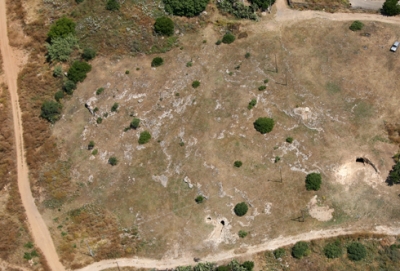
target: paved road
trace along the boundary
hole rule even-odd
[[[360,8],[374,10],[378,10],[382,8],[383,4],[386,1],[382,0],[350,0],[350,2],[353,8]]]

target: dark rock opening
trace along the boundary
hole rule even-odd
[[[364,158],[356,158],[356,162],[363,163],[364,164],[365,163]]]
[[[220,223],[224,226],[225,225],[225,221],[223,220],[222,219]]]

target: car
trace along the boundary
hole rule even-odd
[[[397,51],[398,47],[400,44],[400,42],[399,41],[395,41],[391,48],[390,47],[390,51],[395,52]]]

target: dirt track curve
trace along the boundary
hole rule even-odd
[[[42,251],[50,267],[54,271],[63,271],[65,269],[60,262],[47,227],[38,211],[31,193],[23,142],[23,132],[20,108],[18,101],[17,85],[18,69],[12,49],[9,45],[7,34],[7,28],[5,0],[0,0],[0,47],[3,59],[5,74],[11,97],[15,137],[17,153],[18,186],[30,226],[30,229],[36,244]],[[394,228],[383,226],[377,226],[372,229],[355,229],[349,228],[345,229],[341,228],[328,230],[313,231],[295,236],[281,237],[267,241],[261,244],[248,247],[246,253],[236,254],[231,250],[213,254],[201,260],[204,261],[216,262],[229,259],[236,257],[249,255],[266,250],[272,250],[282,246],[289,245],[301,240],[307,241],[315,239],[333,237],[346,234],[351,234],[363,231],[379,234],[396,235],[400,235],[400,227]],[[350,21],[354,20],[369,21],[376,21],[395,24],[400,24],[400,17],[386,17],[374,14],[350,13],[336,13],[332,14],[318,11],[301,11],[291,10],[287,5],[285,0],[277,0],[275,7],[275,15],[272,21],[259,22],[258,26],[266,31],[269,29],[278,29],[282,26],[289,25],[301,21],[316,18],[325,19],[335,21]],[[172,268],[178,266],[194,264],[193,258],[182,258],[158,260],[143,258],[124,258],[112,260],[106,260],[98,262],[77,270],[78,271],[96,271],[117,266],[117,262],[120,267],[127,266],[132,266],[140,268],[156,268],[161,269]]]
[[[0,0],[0,45],[3,61],[6,80],[11,98],[14,131],[17,156],[17,162],[18,184],[19,190],[26,213],[32,236],[33,236],[35,244],[41,249],[51,269],[55,271],[61,271],[65,270],[58,257],[49,231],[36,206],[30,189],[30,185],[28,175],[28,170],[25,156],[23,138],[23,131],[20,107],[19,106],[17,89],[18,67],[15,60],[12,48],[9,45],[7,31],[6,8],[5,0]]]

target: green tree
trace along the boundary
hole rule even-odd
[[[83,51],[82,56],[83,59],[87,61],[93,59],[96,55],[96,51],[93,49],[89,48],[85,48]]]
[[[254,267],[254,262],[252,261],[245,261],[241,266],[247,269],[247,271],[252,271]]]
[[[150,141],[151,137],[151,135],[148,131],[144,131],[140,133],[140,136],[138,142],[140,144],[145,144]]]
[[[199,263],[195,266],[193,267],[193,271],[213,271],[214,269],[215,263],[205,262],[203,263]]]
[[[347,248],[347,250],[348,258],[353,261],[359,261],[365,258],[367,254],[367,252],[365,247],[363,244],[356,242],[352,242]]]
[[[298,259],[300,259],[305,256],[306,256],[310,253],[310,249],[309,248],[308,243],[301,241],[299,242],[297,242],[292,248],[292,256]]]
[[[74,49],[78,47],[78,39],[72,34],[68,34],[67,36],[63,37],[58,37],[52,38],[51,43],[46,43],[46,48],[48,52],[48,56],[49,60],[54,61],[61,61],[65,62],[65,61],[69,60],[69,58]]]
[[[262,134],[265,134],[271,132],[274,126],[274,121],[272,118],[260,117],[253,123],[255,129]]]
[[[72,95],[74,90],[76,89],[76,85],[75,82],[71,81],[72,80],[67,80],[63,85],[63,89],[68,95]]]
[[[321,183],[322,181],[321,174],[317,173],[311,173],[306,176],[305,184],[306,182],[306,189],[308,190],[312,190],[316,191],[320,189]]]
[[[165,7],[165,11],[171,14],[179,16],[193,17],[198,15],[203,11],[204,11],[209,1],[210,0],[163,0],[164,5]]]
[[[332,243],[328,243],[324,248],[324,253],[327,258],[339,258],[343,253],[342,248],[340,242],[341,241],[336,241]]]
[[[400,7],[398,4],[398,0],[386,0],[383,5],[382,8],[383,15],[384,14],[390,16],[394,16],[400,14]]]
[[[363,23],[357,20],[355,21],[350,25],[349,29],[353,31],[357,31],[362,29],[364,25]]]
[[[140,119],[136,118],[134,118],[130,124],[130,127],[133,129],[137,129],[140,125]]]
[[[154,29],[156,33],[167,36],[170,36],[174,34],[174,24],[172,20],[170,18],[163,16],[164,17],[157,18],[155,23],[154,25]]]
[[[253,5],[253,7],[255,3],[259,9],[260,8],[264,10],[265,10],[269,7],[270,3],[271,5],[275,3],[275,0],[250,0],[250,1]]]
[[[231,33],[227,33],[223,36],[222,41],[222,43],[229,44],[235,41],[235,36]]]
[[[108,0],[106,5],[106,9],[112,11],[116,11],[120,9],[120,5],[118,1],[116,0]]]
[[[59,37],[64,38],[70,34],[75,35],[75,27],[76,25],[74,21],[66,17],[59,18],[56,22],[51,25],[50,30],[48,33],[48,38],[52,43],[53,39]]]
[[[72,65],[68,71],[68,79],[69,79],[75,83],[82,82],[86,78],[86,74],[91,71],[91,65],[85,62],[79,61],[75,61]]]
[[[55,123],[60,117],[62,106],[60,103],[53,101],[45,101],[42,106],[41,108],[41,112],[40,116],[45,119],[52,123]]]
[[[392,184],[396,184],[400,183],[400,160],[396,162],[396,163],[392,168],[392,169],[389,174],[388,179],[389,183]]]
[[[244,216],[247,213],[248,209],[248,207],[246,203],[244,202],[243,202],[236,204],[236,206],[234,207],[234,211],[236,215],[242,217],[240,216]]]
[[[161,66],[164,62],[163,58],[159,57],[156,57],[152,60],[151,65],[153,67],[157,67]]]
[[[281,258],[285,255],[286,252],[284,248],[279,248],[273,251],[274,256],[276,259]]]

